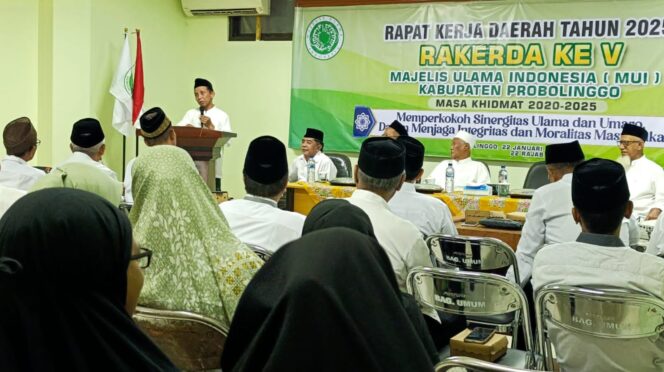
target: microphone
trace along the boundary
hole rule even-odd
[[[204,111],[205,111],[204,107],[200,106],[202,107],[199,107],[201,117],[202,116],[204,115]],[[204,128],[204,126],[202,122],[201,123],[201,128]]]

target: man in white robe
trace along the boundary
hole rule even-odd
[[[451,213],[447,205],[440,200],[417,192],[415,188],[415,183],[420,180],[423,174],[422,168],[425,151],[424,145],[414,137],[401,136],[396,139],[406,148],[406,156],[405,167],[406,179],[401,188],[388,202],[389,207],[396,215],[413,223],[423,235],[428,236],[434,234],[440,234],[457,235],[458,233],[453,221]]]
[[[290,171],[288,180],[292,182],[299,181],[307,181],[308,170],[307,163],[312,158],[315,164],[314,177],[316,181],[320,181],[321,175],[328,180],[336,179],[337,170],[331,159],[323,153],[324,143],[324,133],[317,129],[311,128],[307,128],[306,132],[302,139],[301,146],[302,154],[293,161]]]
[[[232,130],[228,114],[216,106],[213,102],[215,96],[215,92],[210,81],[202,78],[196,78],[194,85],[194,95],[199,107],[188,110],[177,126],[189,126],[208,129],[225,132],[231,132]],[[223,149],[221,156],[215,162],[216,189],[220,189],[221,185]],[[199,161],[195,161],[197,168],[206,166],[208,162]],[[230,142],[226,142],[227,147]]]
[[[28,191],[35,182],[46,174],[46,173],[27,164],[35,155],[39,141],[37,138],[37,133],[29,118],[22,117],[9,122],[3,131],[3,142],[7,155],[0,163],[0,185],[10,188]]]
[[[301,237],[305,216],[298,213],[281,210],[276,206],[279,200],[286,190],[288,173],[288,167],[285,147],[282,142],[272,136],[263,136],[255,139],[250,143],[245,159],[243,174],[246,193],[244,198],[223,202],[219,205],[233,232],[240,240],[247,244],[260,247],[272,252],[289,242]]]
[[[573,142],[547,145],[545,149],[545,162],[550,183],[539,188],[535,192],[528,210],[520,239],[516,250],[516,254],[521,286],[525,286],[530,279],[532,272],[532,263],[538,251],[549,244],[573,241],[577,237],[581,230],[572,217],[572,202],[571,193],[572,173],[575,166],[584,160],[584,154],[578,141]],[[514,270],[510,269],[507,276],[514,280]]]
[[[644,154],[645,143],[648,138],[648,133],[645,128],[631,124],[624,124],[619,143],[618,144],[622,155],[620,162],[626,165],[627,182],[629,186],[631,198],[634,204],[634,211],[636,215],[647,220],[656,220],[664,208],[664,171],[661,166],[647,158]]]
[[[418,266],[432,267],[428,249],[417,227],[410,222],[395,215],[388,206],[388,202],[401,187],[405,179],[405,148],[398,142],[387,137],[373,137],[365,140],[362,144],[354,174],[357,187],[348,201],[361,209],[369,216],[377,239],[386,252],[396,275],[397,282],[401,291],[407,293],[406,282],[409,271]],[[422,312],[439,322],[438,314],[432,309],[423,307]]]
[[[625,246],[618,236],[622,219],[631,215],[633,205],[624,170],[620,164],[606,159],[592,159],[578,165],[574,170],[572,182],[573,219],[581,225],[582,232],[574,242],[554,244],[543,248],[535,257],[532,282],[536,292],[547,285],[568,285],[589,288],[609,288],[624,289],[642,292],[664,301],[664,261]],[[658,335],[651,337],[627,340],[594,337],[580,333],[574,333],[548,322],[549,334],[556,352],[556,357],[561,370],[578,371],[606,371],[610,370],[643,371],[663,370],[664,364],[664,336]],[[592,321],[594,314],[576,314]]]
[[[472,160],[471,153],[476,141],[473,135],[463,130],[457,132],[452,141],[451,148],[451,160],[444,160],[438,164],[432,172],[429,177],[434,179],[435,184],[445,188],[446,170],[451,162],[454,169],[454,189],[460,189],[469,184],[486,184],[490,183],[490,175],[486,166],[481,162]],[[454,190],[447,190],[446,191],[451,192]]]
[[[95,167],[101,170],[112,179],[117,181],[117,176],[115,172],[102,163],[102,159],[105,153],[105,136],[100,123],[97,119],[91,118],[86,118],[78,121],[73,125],[72,132],[70,138],[71,142],[70,147],[72,154],[70,157],[60,164],[61,165],[73,162],[87,164]]]

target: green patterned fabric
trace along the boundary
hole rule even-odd
[[[198,173],[190,156],[183,150],[174,146],[163,145],[147,148],[137,159],[132,170],[134,202],[130,215],[134,231],[134,237],[140,246],[153,250],[152,264],[144,271],[145,282],[138,304],[154,308],[190,311],[210,317],[229,325],[240,297],[247,284],[262,264],[261,260],[232,234],[227,222],[209,190]]]
[[[68,163],[53,169],[50,173],[39,179],[31,188],[31,192],[47,188],[62,187],[82,190],[94,193],[104,198],[116,206],[119,206],[122,200],[122,195],[123,187],[122,183],[109,177],[109,175],[91,165],[80,163]]]

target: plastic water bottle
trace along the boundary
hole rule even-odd
[[[502,165],[500,170],[498,174],[498,178],[499,184],[507,184],[508,182],[508,172],[505,165]]]
[[[309,183],[313,183],[316,181],[315,168],[315,161],[311,157],[307,162],[307,182]]]
[[[446,168],[445,177],[445,191],[449,193],[453,192],[454,190],[454,169],[452,163],[450,163],[452,162],[448,163],[448,167]]]

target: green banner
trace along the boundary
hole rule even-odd
[[[478,140],[472,155],[479,160],[542,161],[545,144],[579,140],[588,157],[618,158],[619,152],[616,143],[625,122],[643,126],[650,132],[646,150],[651,159],[664,164],[664,88],[661,77],[664,66],[664,1],[536,1],[532,0],[297,8],[295,17],[289,146],[297,149],[306,127],[315,127],[325,131],[325,151],[356,152],[366,136],[380,135],[393,120],[398,120],[407,127],[410,134],[425,143],[428,155],[448,157],[451,138],[460,129],[473,133]]]

